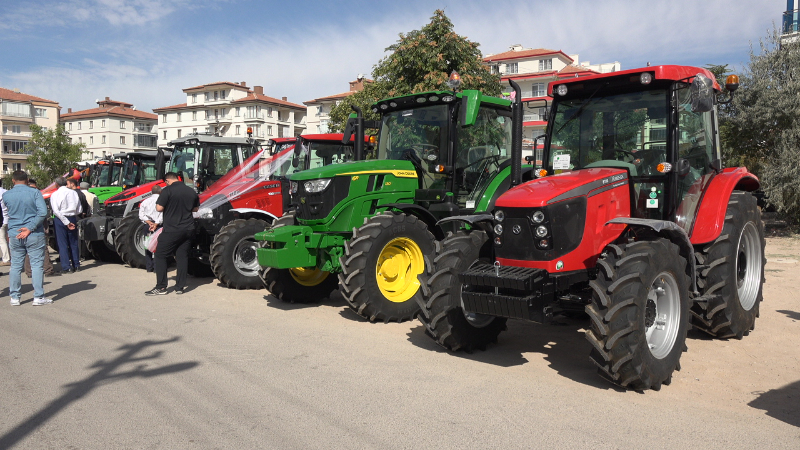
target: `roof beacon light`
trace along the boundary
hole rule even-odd
[[[556,87],[556,93],[561,96],[563,97],[564,96],[567,94],[568,90],[567,86],[565,84],[561,84]]]
[[[455,91],[461,88],[461,77],[455,70],[451,72],[448,82],[448,86]]]
[[[247,133],[248,137],[252,137],[253,131],[252,127],[248,127],[247,129]]]
[[[653,75],[649,72],[643,72],[640,76],[640,83],[644,85],[649,85],[652,81],[653,79]]]
[[[728,91],[733,92],[737,90],[739,86],[739,78],[737,75],[734,74],[730,75],[726,78],[726,84],[725,86]]]

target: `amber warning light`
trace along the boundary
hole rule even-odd
[[[248,137],[252,137],[252,133],[253,133],[252,127],[248,127],[247,129],[247,133]]]

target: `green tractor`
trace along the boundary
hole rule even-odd
[[[378,145],[365,159],[357,147],[355,161],[307,170],[290,176],[291,211],[276,221],[270,229],[256,235],[262,246],[257,251],[263,283],[273,295],[284,301],[309,302],[328,297],[341,283],[341,292],[353,310],[371,321],[400,322],[412,319],[418,314],[422,291],[418,276],[430,269],[437,242],[445,237],[451,225],[437,226],[437,221],[446,217],[490,211],[497,197],[511,187],[512,169],[522,174],[522,155],[512,155],[512,139],[518,139],[513,131],[522,125],[522,103],[489,96],[475,90],[457,91],[433,91],[386,99],[372,105],[372,111],[381,115],[380,122],[369,123],[358,116],[351,120],[354,133],[362,133],[365,127],[378,128]],[[512,81],[517,100],[521,98],[518,85]],[[530,177],[530,169],[518,179]]]

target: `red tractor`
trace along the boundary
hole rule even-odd
[[[591,345],[590,357],[602,376],[621,387],[637,390],[655,389],[669,383],[683,351],[690,324],[717,338],[741,338],[753,330],[762,297],[765,263],[763,222],[753,193],[759,186],[758,179],[744,168],[722,168],[717,125],[717,104],[730,101],[707,69],[681,66],[658,66],[552,82],[549,87],[553,100],[540,167],[536,169],[537,179],[519,185],[519,168],[512,169],[515,187],[498,197],[492,214],[457,217],[465,226],[439,244],[431,273],[426,277],[427,293],[420,316],[428,334],[449,350],[483,348],[497,339],[509,318],[542,322],[556,314],[584,311],[591,321],[585,335]],[[730,76],[725,84],[731,98],[738,85],[738,78]]]

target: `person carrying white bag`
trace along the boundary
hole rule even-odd
[[[146,260],[146,268],[147,272],[154,272],[154,263],[153,254],[155,253],[157,242],[157,237],[162,232],[163,213],[156,210],[156,203],[162,191],[162,187],[158,185],[154,185],[151,190],[152,195],[140,203],[139,217],[143,224],[142,226],[147,228],[148,235],[145,242],[146,248],[145,252]]]

